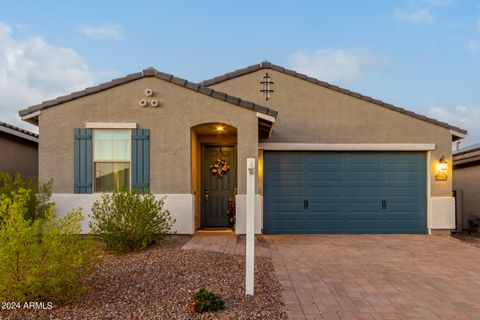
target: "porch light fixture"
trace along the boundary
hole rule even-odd
[[[436,167],[436,171],[435,178],[437,181],[446,181],[448,176],[447,171],[448,173],[448,162],[446,161],[444,156],[441,156],[441,157]]]
[[[225,127],[223,126],[216,126],[216,131],[221,132],[223,132],[225,129]]]

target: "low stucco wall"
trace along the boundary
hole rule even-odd
[[[448,230],[455,229],[455,198],[451,197],[432,197],[430,200],[430,205],[431,211],[428,218],[428,224],[429,232],[432,233],[432,229],[441,229]]]
[[[165,207],[170,211],[171,215],[176,221],[174,225],[174,230],[179,234],[191,234],[195,231],[194,222],[194,198],[192,194],[154,194],[157,199],[165,197]],[[91,221],[91,209],[94,202],[101,199],[101,194],[53,194],[51,199],[56,205],[56,216],[60,218],[64,217],[68,212],[74,209],[80,208],[84,209],[82,211],[84,219],[81,223],[82,233],[86,234],[90,232],[89,222]]]

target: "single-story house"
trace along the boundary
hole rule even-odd
[[[29,131],[4,122],[0,121],[0,171],[7,172],[11,174],[20,173],[23,178],[34,181],[38,181],[38,135]]]
[[[53,196],[58,212],[64,213],[69,208],[82,207],[87,215],[93,202],[103,193],[122,188],[132,188],[166,197],[166,205],[176,220],[175,227],[178,233],[191,234],[197,229],[228,226],[228,199],[235,199],[237,233],[245,233],[247,157],[257,159],[256,208],[256,233],[447,233],[455,227],[455,202],[452,196],[452,142],[462,138],[467,134],[464,130],[363,95],[332,85],[268,62],[264,62],[199,83],[194,83],[151,68],[33,106],[19,112],[23,120],[38,125],[40,130],[39,165],[41,182],[53,178]]]
[[[480,144],[476,144],[471,146],[463,148],[453,153],[453,169],[454,173],[453,182],[453,189],[456,195],[457,205],[457,231],[479,229],[480,219]],[[469,218],[474,218],[474,225],[468,222]]]

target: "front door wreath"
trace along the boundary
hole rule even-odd
[[[227,173],[228,173],[231,167],[230,163],[220,158],[218,159],[210,165],[210,170],[213,176],[214,175],[218,176],[222,176]]]

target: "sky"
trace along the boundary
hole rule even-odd
[[[20,120],[17,113],[20,109],[152,66],[159,70],[196,82],[267,60],[317,78],[468,130],[469,134],[461,146],[466,146],[480,141],[480,1],[469,0],[301,1],[268,1],[141,1],[26,1],[18,0],[0,3],[0,120],[35,131],[34,127]]]

